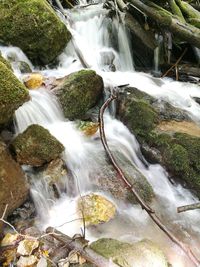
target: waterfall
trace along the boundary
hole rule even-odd
[[[105,161],[105,155],[98,133],[93,137],[89,138],[84,136],[77,128],[76,123],[65,120],[58,103],[51,93],[41,89],[37,91],[31,91],[31,100],[18,109],[15,114],[15,122],[16,134],[23,131],[30,125],[34,123],[40,124],[49,130],[65,147],[63,158],[73,178],[73,193],[67,178],[65,182],[66,191],[62,193],[60,200],[52,200],[44,178],[36,179],[34,170],[27,170],[31,173],[32,181],[31,191],[38,213],[38,224],[45,229],[49,224],[70,235],[80,232],[82,222],[76,213],[76,201],[79,195],[95,190],[94,181],[94,174],[100,171]],[[121,21],[109,17],[108,10],[104,9],[102,4],[94,5],[83,8],[79,7],[69,11],[70,27],[73,37],[84,58],[92,69],[96,70],[104,79],[105,87],[113,87],[125,84],[135,87],[159,99],[163,99],[175,106],[187,111],[193,120],[199,123],[200,113],[200,106],[193,100],[193,96],[200,97],[200,91],[197,85],[176,82],[169,79],[156,79],[149,75],[144,73],[135,72],[131,52],[125,27]],[[122,123],[107,113],[105,117],[105,130],[108,143],[112,150],[117,148],[147,179],[154,189],[156,195],[154,207],[169,228],[174,230],[176,234],[193,248],[195,252],[199,254],[200,232],[199,228],[200,214],[197,210],[177,215],[176,206],[192,203],[198,200],[191,193],[180,185],[174,185],[169,182],[167,173],[159,164],[144,164],[145,160],[141,158],[140,148],[136,139]],[[118,217],[105,226],[101,225],[93,229],[87,229],[87,238],[93,240],[102,236],[115,238],[127,241],[133,241],[148,238],[161,245],[173,267],[187,267],[192,265],[175,245],[165,237],[163,233],[153,224],[146,213],[137,205],[132,206],[116,200],[106,193],[101,191],[117,205]],[[54,69],[41,70],[44,76],[60,78],[70,73],[82,69],[81,64],[71,42],[59,58],[59,66]],[[32,69],[34,68],[22,52],[15,48],[0,47],[4,56],[8,57],[10,52],[18,54],[19,60],[28,62]],[[17,76],[22,77],[19,69],[14,65],[14,70]]]

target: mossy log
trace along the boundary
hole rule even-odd
[[[174,16],[169,12],[166,10],[147,0],[143,2],[139,0],[126,0],[127,3],[130,3],[138,9],[144,13],[153,20],[155,21],[161,26],[169,30],[179,38],[182,40],[187,42],[196,47],[200,48],[200,29],[188,23],[183,22],[179,20],[176,16]]]

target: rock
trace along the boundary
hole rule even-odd
[[[84,135],[88,136],[92,136],[93,135],[98,131],[99,127],[99,123],[96,123],[88,121],[80,121],[77,126],[78,126],[78,129],[82,131],[84,134]]]
[[[24,239],[26,240],[22,240],[19,244],[17,249],[17,253],[20,255],[27,256],[31,255],[33,251],[34,250],[39,247],[39,242],[38,240]]]
[[[186,184],[188,188],[193,189],[196,194],[200,197],[200,177],[199,173],[200,169],[200,128],[193,123],[185,112],[173,107],[169,104],[163,101],[159,101],[144,93],[134,88],[128,88],[120,94],[117,112],[119,117],[137,137],[142,147],[145,157],[152,162],[157,162],[165,166],[171,177],[176,179],[184,185]]]
[[[0,142],[0,197],[0,216],[2,216],[3,212],[4,211],[7,204],[8,204],[7,215],[11,214],[14,210],[20,206],[27,199],[28,195],[28,187],[27,185],[25,176],[19,164],[14,161],[14,160],[9,153],[4,143]]]
[[[1,55],[1,51],[0,53],[0,62],[4,64],[6,67],[12,71],[12,67],[9,61],[8,61]]]
[[[36,256],[32,255],[27,257],[22,256],[20,257],[17,263],[17,267],[35,267],[35,263],[36,264],[38,260]]]
[[[16,109],[17,109],[25,102],[29,100],[29,93],[25,86],[17,79],[10,69],[8,69],[4,63],[0,62],[0,104],[1,102],[0,109],[0,124],[2,124],[6,123],[10,120],[14,113]]]
[[[92,243],[90,246],[94,251],[109,259],[111,259],[117,264],[122,267],[132,267],[133,265],[139,267],[168,267],[168,263],[164,254],[154,243],[148,240],[143,240],[139,242],[132,244],[126,243],[113,239],[106,238],[102,238]]]
[[[38,175],[44,177],[45,180],[48,185],[49,189],[48,189],[52,198],[52,199],[61,197],[60,196],[60,193],[64,192],[66,188],[66,179],[68,179],[68,173],[64,162],[62,159],[56,158],[58,159],[53,160],[45,166],[44,170]]]
[[[38,262],[36,267],[48,267],[48,261],[43,257],[41,258],[40,259]]]
[[[7,233],[4,237],[1,242],[1,246],[4,247],[2,246],[7,246],[14,245],[16,241],[20,239],[20,235],[19,234],[15,234]]]
[[[64,24],[56,14],[47,1],[43,0],[31,0],[19,1],[11,0],[8,5],[7,1],[3,0],[0,4],[0,29],[1,27],[0,38],[4,44],[8,45],[12,44],[14,46],[20,47],[34,63],[41,64],[48,64],[54,60],[63,50],[70,39],[71,35]]]
[[[23,80],[25,85],[28,89],[37,89],[42,86],[44,82],[44,78],[42,74],[38,73],[32,73],[27,76],[25,76]]]
[[[22,74],[27,73],[31,73],[32,71],[32,70],[28,63],[27,63],[23,61],[19,61],[15,63],[19,66],[18,67]]]
[[[71,120],[77,119],[81,119],[89,109],[95,106],[95,105],[101,97],[103,92],[103,81],[101,77],[91,70],[82,70],[71,74],[64,79],[54,90],[59,100],[64,113],[65,117]]]
[[[49,132],[48,130],[39,125],[33,124],[26,129],[23,133],[18,135],[11,144],[11,148],[14,152],[17,160],[20,164],[24,164],[33,166],[38,167],[36,166],[41,166],[46,163],[60,156],[64,149],[63,145],[53,136]]]
[[[114,217],[116,212],[116,208],[113,203],[104,197],[100,195],[94,194],[87,194],[89,195],[82,196],[78,201],[78,211],[81,217],[83,212],[85,220],[87,226],[92,225],[94,225],[102,223],[107,222]]]

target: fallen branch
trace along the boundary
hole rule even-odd
[[[176,74],[176,78],[177,82],[179,78],[178,77],[178,65],[182,59],[185,54],[187,50],[187,48],[186,48],[176,62],[176,63],[171,66],[170,69],[165,72],[162,76],[162,78],[166,77],[170,71],[174,68],[175,68]]]
[[[117,98],[116,96],[112,94],[102,106],[99,113],[99,123],[100,137],[105,150],[111,162],[118,173],[120,177],[124,182],[125,184],[132,192],[140,205],[141,205],[142,209],[146,209],[145,210],[151,218],[157,225],[170,239],[172,241],[178,246],[182,249],[182,250],[195,265],[195,266],[200,267],[200,262],[191,250],[191,249],[184,244],[177,238],[174,235],[161,221],[159,217],[156,215],[155,211],[150,208],[142,199],[134,188],[135,187],[131,184],[130,184],[128,180],[125,176],[122,170],[118,165],[114,157],[113,156],[111,151],[108,146],[105,134],[104,125],[104,120],[103,118],[104,112],[109,105],[113,100]]]
[[[179,213],[191,210],[200,209],[200,202],[192,204],[189,205],[181,206],[177,208],[177,212]]]
[[[46,230],[46,233],[50,235],[62,243],[66,245],[65,246],[71,250],[75,250],[77,252],[84,258],[91,263],[97,266],[98,267],[119,267],[119,266],[100,255],[98,254],[87,246],[86,240],[83,238],[70,238],[69,236],[65,235],[52,227],[48,227]]]

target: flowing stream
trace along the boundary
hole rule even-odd
[[[104,150],[99,137],[99,133],[92,137],[85,137],[76,127],[75,123],[65,120],[58,103],[52,94],[43,89],[35,91],[30,91],[31,99],[16,111],[16,134],[24,131],[28,125],[36,123],[46,127],[65,146],[64,159],[73,179],[73,189],[68,177],[63,182],[65,191],[59,200],[52,201],[44,176],[34,180],[31,190],[38,214],[38,224],[44,228],[50,225],[55,227],[71,236],[81,232],[82,222],[76,215],[76,199],[81,195],[95,190],[91,178],[96,171],[101,170],[105,161]],[[127,33],[122,23],[116,18],[112,20],[108,15],[108,11],[100,4],[83,8],[82,5],[67,12],[68,19],[67,23],[73,35],[75,44],[90,67],[98,72],[103,78],[107,93],[118,85],[129,84],[159,99],[164,99],[173,105],[187,111],[194,121],[199,125],[200,111],[200,106],[193,100],[193,96],[200,97],[200,89],[198,85],[176,82],[169,79],[162,79],[154,78],[148,74],[135,72]],[[120,151],[140,172],[144,174],[154,189],[156,197],[152,206],[167,226],[172,229],[176,236],[184,242],[190,245],[193,251],[200,257],[200,212],[196,210],[180,214],[176,214],[176,207],[181,205],[190,204],[198,200],[187,190],[181,186],[170,183],[166,171],[158,164],[149,164],[142,158],[139,145],[136,139],[122,123],[114,118],[114,111],[105,113],[105,131],[109,146]],[[191,263],[185,256],[158,228],[138,205],[129,205],[115,200],[105,192],[100,192],[116,203],[118,214],[116,218],[108,223],[86,230],[86,237],[91,241],[101,237],[111,237],[132,242],[147,238],[158,244],[166,254],[170,263],[175,267],[193,267]],[[59,78],[83,68],[71,44],[69,44],[59,59],[59,66],[54,69],[46,69],[41,72],[46,76]],[[0,47],[3,55],[9,57],[14,54],[19,60],[26,61],[34,71],[37,71],[19,49],[11,47]],[[21,73],[17,67],[13,65],[16,75],[21,79]]]

